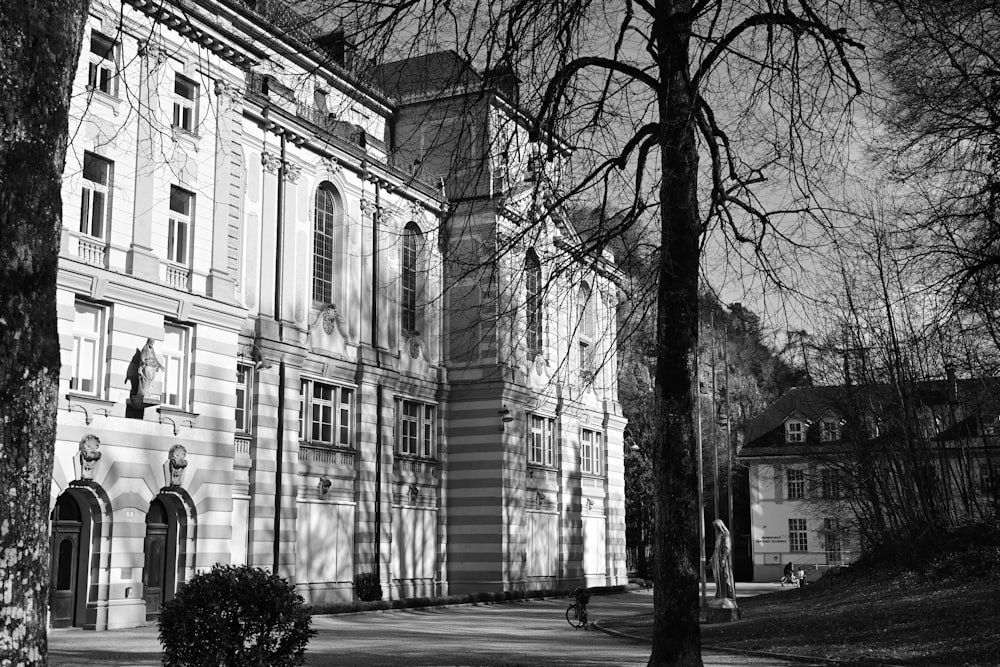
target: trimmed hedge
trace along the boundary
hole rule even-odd
[[[306,644],[315,633],[310,627],[311,619],[294,587],[284,579],[258,568],[243,566],[215,565],[210,572],[197,575],[180,590],[175,598],[163,604],[159,620],[159,639],[164,648],[162,663],[165,667],[288,667],[304,664]]]

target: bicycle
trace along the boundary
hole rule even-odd
[[[585,589],[577,588],[572,594],[574,600],[569,606],[566,611],[566,618],[568,623],[573,627],[587,629],[588,625],[587,603],[589,602],[590,595]]]

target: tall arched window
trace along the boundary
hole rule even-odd
[[[420,271],[422,264],[422,256],[423,238],[419,227],[415,223],[411,222],[404,227],[402,241],[400,310],[401,316],[401,327],[405,335],[413,335],[418,333],[420,328],[418,313],[418,296],[420,285]]]
[[[542,310],[543,306],[541,266],[537,256],[533,250],[528,252],[524,264],[526,293],[526,340],[528,356],[532,359],[542,352]]]
[[[313,281],[313,300],[322,304],[334,303],[334,259],[336,251],[337,239],[342,224],[343,212],[338,194],[330,183],[325,182],[320,185],[316,193],[314,211]]]
[[[594,340],[596,328],[591,289],[588,283],[584,281],[579,288],[577,309],[578,313],[578,337],[580,370],[586,378],[594,374],[594,346]]]

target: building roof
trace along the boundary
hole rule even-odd
[[[403,99],[414,97],[430,96],[453,87],[479,87],[483,82],[483,77],[465,60],[453,50],[447,50],[381,64],[374,69],[373,80],[378,88],[393,96]]]
[[[1000,377],[968,380],[937,380],[913,383],[901,391],[888,384],[853,386],[818,386],[793,388],[781,396],[748,424],[744,448],[749,456],[766,450],[772,454],[783,448],[799,451],[806,443],[785,443],[784,423],[792,415],[811,424],[830,414],[837,416],[847,427],[869,417],[879,419],[896,411],[905,398],[916,412],[927,409],[948,420],[932,437],[941,441],[982,435],[980,424],[987,420],[995,420],[1000,413]]]

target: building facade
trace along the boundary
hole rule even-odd
[[[532,212],[543,182],[514,174],[505,195],[463,196],[460,175],[415,169],[396,139],[411,121],[403,100],[362,82],[349,67],[342,38],[301,25],[285,6],[218,0],[167,3],[93,2],[74,88],[58,290],[62,369],[53,485],[52,625],[100,629],[129,627],[149,621],[185,581],[216,563],[248,563],[285,575],[308,602],[353,600],[373,581],[386,598],[625,583],[622,428],[615,375],[613,261],[602,255],[566,271],[568,245],[579,242],[569,219],[549,211],[515,252],[490,252]],[[486,147],[468,158],[489,165]]]
[[[889,530],[908,520],[954,526],[993,520],[998,510],[996,474],[1000,461],[995,383],[991,380],[920,381],[905,387],[882,385],[802,387],[789,390],[750,424],[739,458],[749,469],[754,581],[778,581],[786,562],[805,569],[808,579],[817,577],[829,568],[848,565],[862,554],[864,534]],[[921,495],[934,501],[921,508]]]

